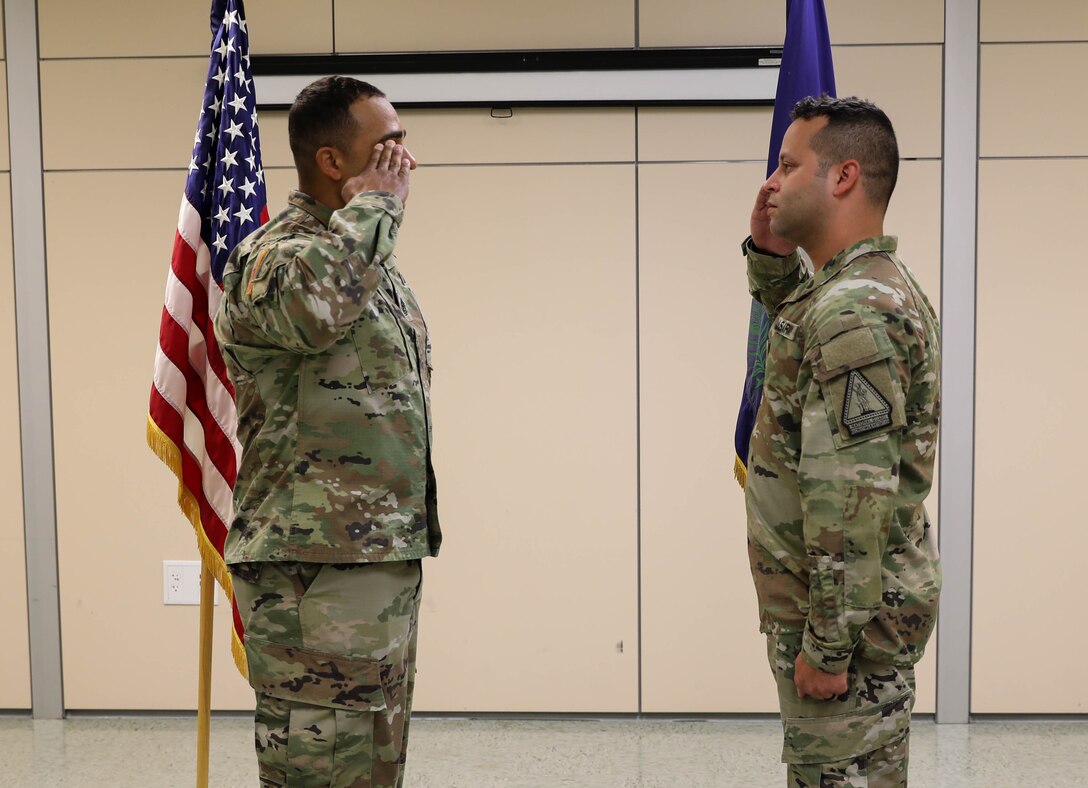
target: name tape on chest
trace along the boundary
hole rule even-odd
[[[790,341],[794,340],[799,330],[799,326],[782,317],[779,317],[774,320],[773,327],[773,331],[783,336]]]
[[[841,421],[853,437],[892,425],[892,406],[874,385],[858,370],[850,370],[848,377]]]

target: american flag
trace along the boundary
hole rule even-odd
[[[252,75],[250,71],[249,40],[242,0],[213,0],[211,12],[212,46],[206,83],[168,274],[150,402],[147,432],[150,447],[174,472],[179,480],[178,503],[196,530],[200,555],[233,602],[230,578],[223,560],[224,541],[233,515],[233,492],[241,450],[236,437],[237,417],[233,392],[213,330],[213,321],[222,296],[222,274],[227,258],[237,243],[268,220]],[[242,624],[235,606],[232,651],[239,669],[246,674]]]

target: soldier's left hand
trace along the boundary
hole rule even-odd
[[[835,674],[828,674],[811,667],[804,659],[802,655],[798,654],[795,664],[794,680],[799,698],[810,697],[817,700],[828,700],[846,692],[848,687],[847,673]]]

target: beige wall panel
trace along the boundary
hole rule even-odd
[[[297,188],[297,175],[295,169],[277,168],[265,171],[266,179],[266,194],[268,202],[268,209],[270,217],[286,207],[288,193]]]
[[[640,108],[638,112],[638,137],[639,159],[644,162],[677,161],[767,161],[770,130],[773,113],[772,107],[731,107],[715,108],[703,107],[699,108]]]
[[[635,203],[633,166],[600,165],[580,167],[502,167],[424,168],[417,172],[398,249],[400,266],[418,294],[434,337],[435,458],[445,542],[438,560],[426,561],[416,709],[436,711],[636,712],[637,678]]]
[[[759,634],[756,599],[748,566],[743,492],[734,480],[732,439],[744,372],[744,352],[750,304],[740,243],[746,235],[752,200],[766,172],[764,163],[688,164],[648,165],[640,167],[640,365],[642,538],[643,710],[647,712],[769,712],[778,710],[773,680],[767,665],[765,639]]]
[[[737,0],[709,3],[704,0],[639,0],[639,44],[645,47],[676,46],[781,46],[785,31],[785,3]]]
[[[941,161],[901,161],[898,181],[884,222],[885,232],[899,237],[898,254],[915,274],[939,315],[941,307],[941,236],[942,208]],[[936,506],[929,506],[934,518]]]
[[[1085,116],[1084,106],[1088,103],[1088,84],[1082,77],[1088,70],[1088,42],[1073,44],[984,45],[981,52],[979,128],[981,157],[1039,156],[1082,156],[1088,154],[1088,135],[1084,134]]]
[[[941,156],[942,46],[922,46],[834,47],[837,95],[842,96],[854,95],[872,100],[887,113],[895,127],[902,158],[937,157]]]
[[[1083,627],[1083,601],[1070,587],[1080,571],[1079,559],[1088,549],[1083,500],[1083,448],[1088,442],[1088,425],[1074,414],[1088,378],[1083,358],[1075,350],[1088,344],[1088,327],[1081,318],[1083,294],[1074,284],[1081,275],[1081,262],[1076,255],[1040,255],[1039,239],[1051,236],[1055,227],[1077,227],[1088,211],[1088,160],[982,162],[980,166],[977,384],[973,624],[972,713],[1088,713],[1088,685],[1068,678],[1080,674],[1088,639]],[[1061,190],[1061,199],[1054,199],[1054,184],[1075,184]],[[1040,648],[1060,637],[1061,646]]]
[[[913,710],[914,714],[934,714],[936,710],[937,656],[939,645],[937,636],[934,632],[923,657],[915,666],[916,694],[915,706]],[[936,519],[936,509],[937,503],[936,494],[932,494],[927,500],[926,505],[932,518]]]
[[[39,0],[40,48],[42,58],[197,56],[208,54],[211,41],[208,0],[174,0],[170,2],[133,3],[128,0],[97,0],[91,4],[67,0]],[[246,12],[253,53],[323,53],[332,51],[332,0],[308,0],[303,10],[294,0],[258,0],[247,5]],[[151,31],[150,35],[141,35],[140,31]]]
[[[916,0],[906,4],[898,0],[829,0],[826,4],[830,37],[833,44],[869,44],[934,43],[944,41],[944,0]]]
[[[177,507],[175,478],[145,445],[146,414],[164,290],[185,171],[145,173],[60,173],[47,175],[45,185],[58,532],[65,702],[72,709],[193,709],[197,682],[198,608],[162,605],[163,559],[197,559],[195,534]],[[229,645],[229,609],[221,594],[215,620],[213,708],[251,709],[252,693],[234,668]],[[125,237],[102,232],[102,215],[126,216]]]
[[[22,489],[17,350],[14,299],[14,279],[11,225],[10,176],[4,172],[0,177],[0,434],[5,437],[0,443],[0,500],[4,501],[6,516],[0,519],[0,599],[4,599],[4,647],[0,651],[0,709],[25,709],[31,706]]]
[[[1088,39],[1088,5],[1082,0],[1038,0],[1027,6],[1020,0],[980,0],[980,37],[983,42],[994,41],[1064,41]]]
[[[546,49],[629,47],[634,45],[634,7],[631,0],[596,0],[592,3],[564,0],[468,0],[456,3],[435,3],[428,0],[403,0],[393,8],[372,0],[336,0],[335,5],[335,46],[337,52],[393,52],[416,51]]]
[[[42,58],[161,56],[196,55],[208,52],[210,41],[209,11],[210,3],[206,0],[174,0],[170,2],[133,3],[126,0],[97,0],[93,2],[74,2],[70,0],[38,0],[40,54]]]
[[[246,6],[251,52],[255,54],[293,54],[308,53],[325,54],[333,52],[333,21],[332,0],[307,0],[303,5],[296,0],[252,0]]]
[[[43,161],[46,169],[107,169],[184,168],[190,161],[203,93],[207,64],[202,59],[190,59],[67,61],[46,61],[41,64]],[[118,114],[118,101],[134,104],[133,111]],[[117,86],[126,86],[120,95]]]
[[[263,165],[266,169],[274,167],[286,167],[294,169],[294,164],[289,144],[287,120],[288,115],[287,111],[278,111],[266,110],[259,112],[260,145]]]
[[[514,108],[511,119],[491,118],[489,109],[407,110],[398,113],[408,133],[408,146],[422,164],[434,164],[598,162],[634,161],[635,155],[634,109],[587,109],[578,111],[538,108]],[[395,105],[397,97],[389,96]]]

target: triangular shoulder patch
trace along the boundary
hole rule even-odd
[[[850,370],[848,377],[842,415],[842,423],[853,437],[865,434],[892,424],[892,407],[885,396],[858,370]]]

